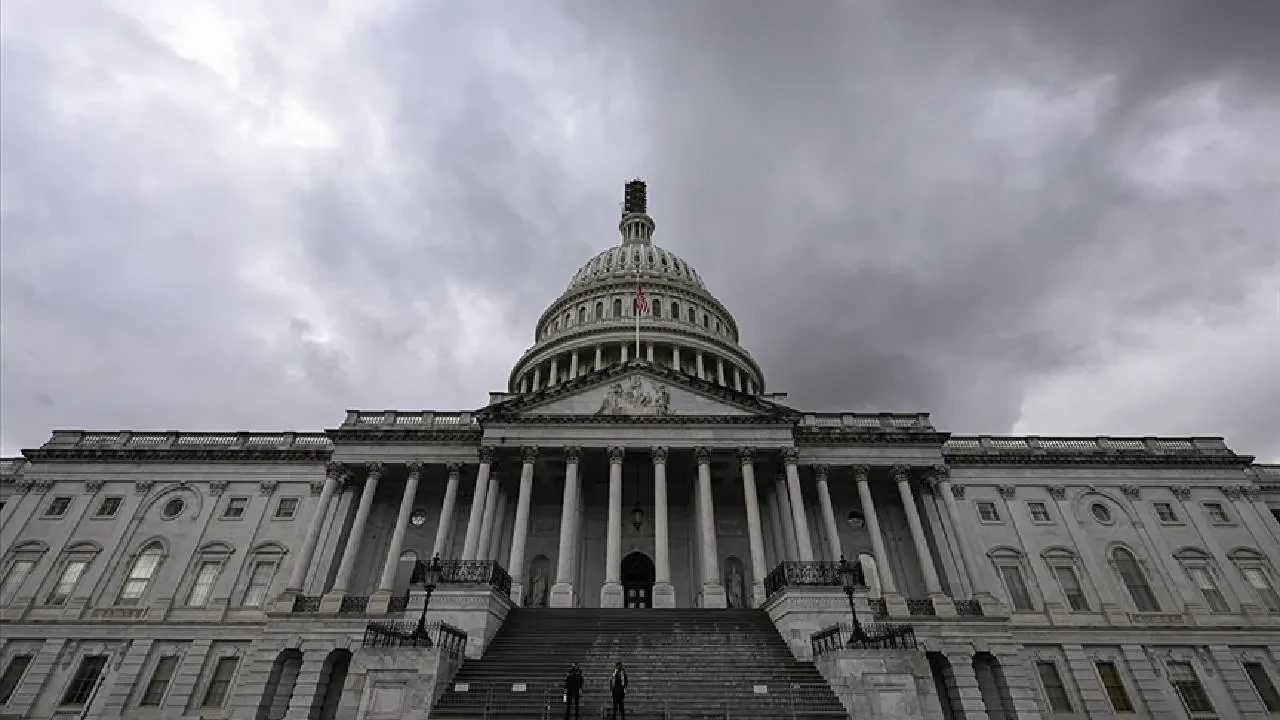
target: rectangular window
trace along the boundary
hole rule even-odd
[[[1266,710],[1271,713],[1280,713],[1280,696],[1267,671],[1261,663],[1255,662],[1245,662],[1244,667],[1247,676],[1261,699]],[[4,702],[0,698],[0,703]]]
[[[161,657],[157,663],[140,701],[139,706],[155,707],[161,705],[165,694],[178,665],[178,656],[169,655]]]
[[[108,659],[107,655],[90,655],[83,658],[78,669],[68,686],[61,701],[62,706],[80,706],[85,704],[93,694],[96,685]]]
[[[1190,663],[1184,662],[1170,662],[1168,665],[1169,679],[1189,712],[1193,714],[1214,713],[1214,708],[1209,698]]]
[[[280,498],[276,507],[274,515],[274,519],[291,519],[295,517],[299,502],[298,498]]]
[[[1230,609],[1223,595],[1217,586],[1208,568],[1204,567],[1189,567],[1187,571],[1192,580],[1203,596],[1211,612],[1218,613],[1229,613]]]
[[[31,572],[35,564],[35,560],[19,559],[12,563],[5,577],[4,582],[0,589],[0,603],[6,604],[12,600]]]
[[[80,560],[74,560],[67,563],[57,582],[46,599],[46,605],[59,606],[65,605],[88,565],[88,561]]]
[[[115,516],[119,510],[122,504],[123,498],[118,496],[110,496],[104,498],[95,512],[94,518],[110,518]]]
[[[60,496],[52,499],[45,512],[45,517],[50,518],[59,518],[64,516],[70,507],[72,498],[64,496]]]
[[[1090,610],[1089,605],[1080,583],[1077,573],[1073,567],[1065,566],[1058,566],[1053,568],[1056,577],[1063,591],[1069,606],[1072,610],[1086,612]]]
[[[242,518],[246,511],[248,504],[248,497],[233,497],[228,500],[222,515],[222,520],[234,520]]]
[[[999,568],[1000,575],[1008,593],[1015,610],[1024,611],[1030,611],[1034,609],[1029,593],[1024,583],[1019,567],[1006,565]]]
[[[0,679],[0,706],[8,703],[34,658],[32,655],[17,655],[12,658]]]
[[[1211,521],[1215,523],[1225,523],[1229,522],[1228,516],[1222,504],[1220,503],[1204,503],[1203,507]]]
[[[223,706],[238,665],[238,657],[222,657],[217,662],[201,702],[201,708],[217,708]]]
[[[1001,519],[994,503],[990,502],[978,502],[977,507],[980,519],[985,522],[997,522]]]
[[[1112,662],[1101,661],[1096,663],[1096,667],[1113,711],[1131,713],[1135,711],[1116,665]]]
[[[1035,522],[1040,523],[1047,523],[1052,521],[1051,517],[1044,502],[1028,502],[1028,508],[1031,519]]]
[[[275,561],[258,561],[254,565],[242,602],[243,607],[258,607],[262,606],[266,598],[275,569]]]
[[[1263,569],[1258,567],[1244,567],[1241,571],[1249,583],[1254,589],[1268,611],[1273,612],[1280,612],[1280,598]]]
[[[206,605],[221,568],[221,562],[207,561],[201,563],[198,569],[186,604],[193,607],[202,607]]]
[[[1153,504],[1158,520],[1163,523],[1168,523],[1177,522],[1178,518],[1176,513],[1173,509],[1171,504],[1166,502],[1157,502]]]
[[[1073,709],[1060,674],[1055,663],[1048,661],[1038,661],[1035,666],[1049,703],[1051,711],[1055,713],[1072,713]]]

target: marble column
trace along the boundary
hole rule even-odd
[[[551,607],[565,608],[574,607],[576,603],[575,591],[573,581],[574,557],[577,550],[577,535],[575,531],[575,517],[580,489],[578,474],[578,466],[581,455],[581,449],[575,446],[565,447],[566,463],[555,582],[550,592],[549,603]]]
[[[603,349],[601,345],[596,345],[594,349],[595,350],[594,363],[594,370],[599,372],[603,367],[603,357],[602,353]]]
[[[898,592],[892,567],[889,562],[886,547],[869,485],[870,467],[863,465],[854,467],[856,481],[861,507],[869,536],[872,542],[873,554],[882,595],[890,614],[896,617],[907,616],[908,612],[905,601]]]
[[[704,357],[702,352],[698,351],[695,356],[696,370],[697,378],[706,380],[705,373]]]
[[[836,563],[843,555],[839,530],[830,496],[828,478],[829,468],[825,465],[816,465],[815,470],[816,485],[823,519],[828,540],[828,548],[831,560]]]
[[[790,503],[798,548],[798,559],[802,562],[814,562],[814,555],[807,517],[798,471],[798,448],[791,447],[783,449],[783,457],[790,499]]]
[[[372,462],[368,464],[368,474],[361,495],[354,520],[348,535],[341,561],[332,587],[322,600],[321,612],[336,612],[346,592],[358,558],[360,545],[365,533],[365,528],[379,480],[384,466],[379,462]]]
[[[574,350],[571,354],[570,359],[570,367],[569,376],[571,380],[577,377],[579,372],[579,358],[578,351]]]
[[[558,357],[552,357],[550,363],[548,387],[551,387],[560,383],[560,379],[558,364]]]
[[[668,497],[666,471],[668,455],[668,448],[659,446],[651,448],[654,477],[654,521],[655,543],[655,581],[652,601],[655,608],[675,608],[674,588],[671,581]]]
[[[500,488],[500,477],[491,470],[482,517],[481,528],[475,554],[472,559],[479,561],[486,561],[492,559],[489,555],[492,534],[495,530],[497,505]]]
[[[698,491],[700,498],[700,529],[702,556],[702,573],[701,608],[726,608],[726,598],[724,588],[720,580],[718,549],[710,467],[710,450],[705,447],[699,447],[694,450],[697,465]]]
[[[384,596],[388,602],[393,591],[403,549],[404,539],[412,512],[423,464],[419,462],[414,462],[407,465],[407,476],[396,522],[388,549],[376,595]]]
[[[952,485],[948,465],[934,466],[934,478],[959,545],[962,570],[965,574],[970,587],[974,588],[973,599],[978,600],[985,616],[994,616],[1006,614],[999,601],[987,588],[999,586],[999,579],[983,570],[990,564],[981,562],[983,554],[975,548],[959,509],[957,500],[963,497],[964,487]]]
[[[904,507],[914,546],[924,579],[927,593],[938,616],[956,616],[955,605],[951,598],[943,592],[932,553],[929,547],[913,492],[910,486],[910,467],[906,465],[894,465],[891,471],[897,485],[901,501]]]
[[[524,569],[533,481],[538,448],[526,445],[522,450],[522,465],[510,555],[508,562],[509,574],[512,579],[511,599],[518,606],[524,605]]]
[[[480,463],[470,509],[467,528],[461,560],[468,561],[476,559],[478,550],[485,503],[487,497],[492,463],[494,459],[495,451],[494,447],[484,446],[479,449],[479,455]]]
[[[785,556],[784,561],[797,561],[799,557],[794,520],[789,499],[785,472],[779,472],[775,479],[775,489],[774,498],[779,517],[779,527],[783,541],[782,550]]]
[[[682,372],[682,368],[680,358],[680,349],[678,345],[672,345],[672,368],[678,372]]]
[[[309,526],[302,550],[292,570],[286,593],[301,594],[305,583],[320,535],[325,527],[325,518],[333,496],[344,475],[343,464],[331,462],[326,465],[326,477],[313,519]]]
[[[448,473],[446,487],[440,511],[432,552],[432,556],[440,555],[444,556],[451,536],[454,523],[454,515],[461,471],[464,464],[458,462],[448,462],[446,468]],[[429,562],[431,558],[423,558],[424,562]]]
[[[716,364],[717,384],[724,387],[726,383],[723,359],[719,358],[716,358]]]
[[[488,549],[484,559],[491,560],[501,563],[505,558],[501,557],[503,542],[507,532],[508,508],[510,504],[510,498],[506,488],[499,487],[496,500],[496,508],[490,530]]]
[[[764,545],[758,493],[754,475],[754,448],[744,447],[739,450],[739,455],[748,528],[748,536],[752,570],[751,591],[751,607],[761,607],[766,599],[764,584],[764,579],[768,573],[764,555]]]
[[[608,448],[609,468],[609,488],[607,518],[606,553],[605,579],[600,591],[600,607],[605,608],[620,608],[624,606],[623,589],[621,583],[622,515],[622,474],[625,451],[623,447],[613,446]]]

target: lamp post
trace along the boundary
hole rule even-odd
[[[427,609],[432,593],[438,584],[442,573],[439,554],[437,552],[429,565],[422,565],[419,569],[420,573],[419,577],[425,593],[424,604],[414,634],[415,639],[424,638],[429,641],[425,621]]]
[[[858,618],[854,599],[855,589],[866,589],[866,584],[860,562],[855,568],[842,554],[838,566],[839,576],[850,605],[853,631],[850,641],[863,640],[867,638]]]

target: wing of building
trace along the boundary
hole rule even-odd
[[[803,709],[802,684],[860,718],[1265,718],[1280,714],[1280,582],[1280,467],[1256,464],[1215,437],[1002,437],[952,434],[933,425],[927,413],[815,413],[789,407],[739,340],[738,324],[688,261],[654,244],[643,182],[628,183],[617,243],[585,263],[537,321],[532,347],[515,363],[505,388],[477,410],[353,410],[332,430],[273,432],[54,431],[46,444],[0,464],[0,673],[0,718],[342,718],[542,716],[559,712],[565,661],[583,662],[589,699],[614,659],[629,663],[629,697],[680,718],[680,696],[733,717],[783,717],[774,701]],[[714,680],[718,699],[698,700]]]

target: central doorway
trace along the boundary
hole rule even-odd
[[[621,581],[624,592],[624,608],[652,608],[652,590],[655,574],[653,562],[646,554],[637,551],[629,554],[622,560],[621,569]]]

